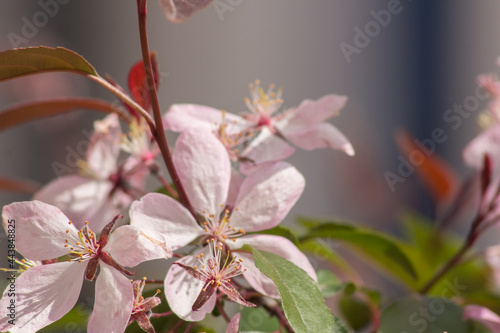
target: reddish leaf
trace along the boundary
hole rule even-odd
[[[160,0],[160,3],[168,20],[175,23],[179,23],[183,22],[189,18],[193,15],[198,11],[208,6],[213,0]]]
[[[115,112],[124,119],[127,119],[120,109],[107,102],[93,99],[74,98],[64,98],[55,100],[31,102],[14,106],[0,113],[0,131],[10,127],[14,126],[33,120],[65,113],[79,109],[90,109],[106,113],[111,113]]]
[[[17,192],[32,194],[36,192],[40,187],[40,185],[36,183],[28,181],[15,180],[11,179],[4,178],[0,178],[0,190],[3,190]]]
[[[435,151],[430,151],[421,144],[417,144],[417,140],[406,130],[401,130],[396,135],[396,140],[400,149],[407,160],[412,161],[411,155],[416,163],[412,163],[421,181],[428,189],[434,197],[437,203],[442,203],[447,202],[456,192],[458,185],[458,179],[454,171],[445,161],[441,159]]]
[[[60,71],[69,71],[79,74],[97,76],[95,69],[80,55],[67,49],[61,47],[55,48],[41,46],[37,47],[22,48],[0,52],[0,81],[9,79],[25,75],[38,73]]]
[[[140,105],[146,110],[151,110],[151,103],[149,89],[145,69],[144,64],[142,60],[135,63],[129,73],[128,80],[128,86],[131,94],[135,101]],[[158,89],[160,79],[157,60],[155,51],[150,54],[154,79],[156,89]]]

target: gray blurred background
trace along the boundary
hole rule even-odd
[[[437,151],[463,175],[469,171],[461,164],[461,149],[479,131],[476,116],[486,105],[485,101],[455,130],[442,118],[446,111],[475,93],[476,78],[480,73],[497,72],[496,60],[500,53],[498,38],[500,3],[494,0],[472,1],[448,1],[274,0],[231,1],[219,0],[185,23],[176,25],[166,20],[156,0],[149,2],[150,49],[157,51],[162,78],[159,95],[164,112],[172,103],[199,103],[237,113],[246,110],[242,99],[248,95],[248,84],[259,78],[264,86],[273,83],[284,89],[285,107],[297,106],[304,98],[315,99],[331,93],[347,95],[349,101],[339,117],[331,120],[352,142],[357,154],[352,158],[331,150],[299,151],[289,160],[304,174],[307,183],[305,192],[287,219],[287,223],[292,224],[295,216],[337,217],[384,229],[398,230],[397,217],[403,207],[412,207],[429,216],[433,214],[431,197],[412,175],[391,190],[384,177],[384,171],[396,172],[399,162],[394,132],[404,126],[419,140],[430,138],[433,129],[442,128],[449,139],[437,146]],[[141,58],[135,0],[90,1],[59,0],[56,14],[43,19],[44,7],[50,0],[35,1],[0,1],[0,50],[37,45],[63,46],[81,54],[103,75],[107,73],[125,87],[129,67]],[[51,164],[55,161],[64,163],[68,148],[75,147],[84,137],[82,130],[89,130],[99,114],[82,111],[69,115],[31,123],[0,133],[0,176],[24,178],[45,183],[56,177]],[[0,83],[0,106],[4,107],[28,99],[41,99],[56,96],[92,96],[114,101],[114,96],[95,84],[71,74],[51,74]],[[26,195],[0,192],[0,205],[30,198]],[[381,10],[393,10],[391,17],[376,23]],[[24,26],[38,22],[37,32]],[[171,146],[175,136],[169,135]]]

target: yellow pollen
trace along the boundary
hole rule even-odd
[[[204,288],[201,290],[204,292],[206,292],[206,289]]]
[[[204,257],[204,254],[202,253],[199,255],[202,257]]]
[[[68,247],[68,244],[65,244],[64,247]]]
[[[90,223],[87,221],[85,221],[85,225],[88,225]]]
[[[236,240],[236,238],[233,238],[232,241],[235,242]]]
[[[192,267],[195,269],[193,270],[197,270],[198,269],[197,266]]]
[[[70,225],[73,223],[70,221],[67,223]]]
[[[156,292],[158,293],[161,293],[161,290],[159,289],[158,288]]]
[[[221,209],[223,206],[224,208],[224,204],[220,204]]]
[[[69,230],[66,230],[66,233],[69,233]]]
[[[205,214],[206,214],[206,213],[205,209],[202,213]]]
[[[209,215],[210,218],[214,218],[214,215],[212,214]]]
[[[80,245],[80,242],[76,242],[76,245]]]
[[[237,207],[236,206],[235,211],[238,211],[240,209]]]
[[[82,261],[82,259],[79,259],[78,262],[81,263]]]

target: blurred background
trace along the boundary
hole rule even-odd
[[[319,150],[308,152],[298,150],[290,160],[305,176],[307,184],[303,195],[285,222],[293,226],[295,216],[335,217],[398,233],[398,217],[402,209],[410,207],[433,218],[432,198],[413,174],[391,188],[384,175],[387,171],[396,173],[400,162],[394,132],[405,127],[419,140],[430,139],[435,128],[442,128],[447,140],[436,145],[436,151],[462,175],[469,173],[461,161],[461,149],[478,133],[477,116],[488,103],[483,98],[455,128],[446,117],[447,111],[476,95],[476,78],[481,73],[498,72],[497,58],[500,54],[498,38],[500,3],[494,0],[473,1],[347,0],[338,1],[326,0],[305,1],[295,0],[216,0],[213,4],[183,24],[172,24],[166,20],[157,1],[148,2],[150,48],[157,51],[161,74],[160,103],[165,112],[172,103],[198,103],[238,113],[245,110],[243,98],[249,95],[248,84],[259,78],[265,88],[272,83],[284,89],[284,107],[294,107],[304,99],[316,99],[331,93],[346,95],[349,99],[340,116],[331,120],[351,141],[356,151],[356,157],[348,157],[337,151]],[[0,2],[0,50],[38,45],[63,46],[84,56],[101,75],[109,74],[124,87],[130,66],[141,58],[135,1],[111,0],[106,1],[37,0]],[[64,164],[69,151],[85,138],[83,131],[92,129],[92,122],[102,116],[85,110],[71,114],[26,124],[0,133],[0,176],[32,180],[44,184],[56,177],[53,167],[54,161]],[[65,96],[90,96],[115,101],[114,96],[95,84],[71,74],[51,74],[31,77],[0,83],[0,104],[2,108],[28,100]],[[30,199],[29,195],[0,192],[0,205]],[[171,146],[176,136],[169,135]]]

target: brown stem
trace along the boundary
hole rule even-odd
[[[156,85],[154,81],[153,67],[152,67],[148,41],[146,18],[147,17],[146,0],[137,0],[140,38],[142,54],[151,102],[156,129],[152,133],[156,140],[169,173],[178,192],[180,200],[196,219],[196,214],[182,185],[172,159],[166,138],[157,93]]]
[[[225,311],[219,299],[216,300],[216,305],[219,311],[222,315],[226,321],[227,322],[229,323],[230,322],[230,318],[229,317]]]

